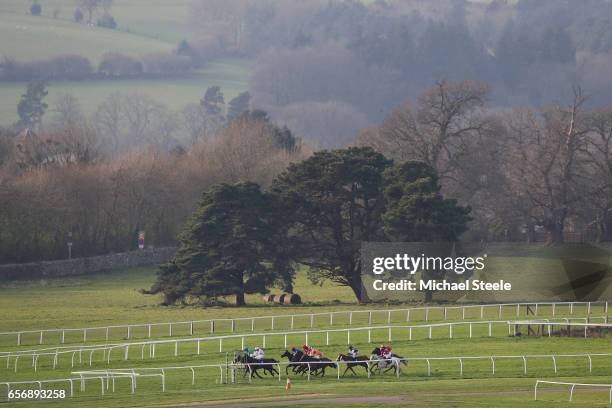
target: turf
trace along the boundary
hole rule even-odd
[[[336,379],[336,371],[330,368],[327,379],[292,376],[293,388],[289,393],[284,390],[284,379],[255,379],[252,384],[220,385],[218,369],[195,368],[195,384],[192,386],[192,372],[188,369],[166,372],[166,393],[161,393],[159,378],[140,378],[135,395],[130,394],[128,380],[117,380],[115,392],[100,397],[100,383],[88,382],[85,392],[81,393],[76,385],[77,398],[65,401],[23,402],[15,406],[77,406],[82,407],[123,406],[174,406],[181,403],[203,406],[207,401],[234,402],[255,401],[265,405],[273,402],[282,406],[301,406],[317,398],[323,398],[322,403],[306,406],[360,406],[356,397],[393,396],[401,398],[386,405],[443,406],[490,406],[507,407],[519,405],[545,407],[567,405],[567,388],[547,385],[537,402],[532,402],[535,379],[553,379],[594,383],[612,383],[611,357],[593,357],[593,371],[589,374],[587,358],[558,358],[555,374],[551,358],[528,358],[528,374],[523,373],[523,359],[498,359],[494,375],[489,360],[464,360],[464,374],[460,376],[458,360],[432,361],[430,376],[425,361],[410,361],[397,379],[392,373],[368,379],[363,368],[357,375]],[[163,321],[346,310],[373,307],[355,305],[350,290],[329,285],[312,286],[303,273],[298,274],[296,289],[308,303],[301,307],[267,306],[259,296],[248,296],[249,308],[225,308],[158,307],[159,297],[141,295],[136,291],[151,284],[155,271],[149,267],[107,274],[40,282],[4,283],[0,290],[1,330],[68,326],[73,327],[153,321]],[[448,339],[448,329],[436,329],[429,340],[427,330],[415,331],[410,342],[406,328],[394,331],[392,343],[396,352],[408,358],[506,355],[612,353],[609,339],[595,339],[543,337],[508,337],[506,325],[494,325],[493,336],[489,338],[486,327],[475,329],[473,338],[468,338],[467,328],[455,328],[453,340]],[[10,381],[75,377],[74,370],[160,367],[225,363],[227,352],[239,349],[243,344],[237,339],[224,342],[224,353],[218,353],[218,342],[202,342],[199,356],[194,343],[180,344],[177,357],[173,342],[157,348],[155,358],[151,358],[148,348],[133,346],[126,361],[122,350],[114,350],[109,366],[100,351],[93,353],[90,367],[89,353],[75,354],[72,368],[70,354],[59,356],[57,369],[52,369],[52,356],[40,356],[36,374],[28,358],[21,359],[16,373],[13,359],[8,369],[0,358],[0,381]],[[346,350],[347,334],[339,333],[326,338],[324,334],[312,335],[309,342],[318,346],[331,358]],[[351,340],[366,356],[374,345],[388,341],[387,330],[374,330],[369,344],[366,332],[351,334]],[[571,406],[603,406],[607,401],[607,393],[600,391],[578,391]],[[277,359],[284,347],[282,337],[267,336],[266,354]],[[297,335],[288,337],[288,345],[300,345],[305,339]],[[317,320],[315,327],[330,326],[326,320]],[[381,312],[376,324],[384,324],[386,313]],[[263,339],[246,340],[252,345],[261,344]],[[423,316],[413,314],[416,323],[423,323]],[[550,315],[551,309],[541,308],[540,315]],[[491,310],[484,318],[495,319],[495,310]],[[442,320],[439,311],[429,319]],[[404,315],[393,314],[393,321],[399,321]],[[346,326],[346,322],[336,321],[334,327]],[[584,314],[585,310],[577,308],[574,315]],[[289,397],[296,400],[292,403],[283,400]],[[3,346],[4,351],[18,348]],[[375,400],[360,405],[371,406]],[[556,314],[567,314],[558,309]],[[458,320],[453,314],[449,319]]]

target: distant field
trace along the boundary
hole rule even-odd
[[[176,43],[182,39],[188,38],[190,33],[189,12],[191,0],[114,0],[111,13],[117,21],[119,30],[126,31],[156,38],[172,43]],[[44,0],[40,2],[43,7],[42,16],[49,19],[53,17],[54,11],[58,9],[58,19],[72,21],[76,0]],[[6,18],[8,13],[23,16],[28,14],[30,2],[22,0],[1,0],[0,5],[0,19]]]
[[[75,0],[42,0],[43,15],[35,18],[27,13],[30,2],[21,0],[1,0],[0,5],[0,55],[5,55],[21,61],[29,61],[66,53],[83,55],[96,64],[102,54],[109,51],[116,51],[135,56],[140,56],[152,52],[172,50],[180,40],[190,37],[189,10],[190,0],[114,0],[111,12],[119,23],[119,30],[103,29],[73,22],[71,17],[75,7]],[[213,85],[221,86],[227,100],[248,89],[249,66],[246,61],[235,59],[214,60],[202,70],[183,78],[151,80],[83,81],[63,81],[50,83],[47,101],[49,108],[47,118],[53,109],[55,99],[59,93],[70,93],[77,97],[85,113],[92,113],[100,102],[114,92],[132,93],[137,92],[145,94],[175,110],[182,109],[186,104],[199,101],[207,87]],[[0,83],[0,125],[9,125],[17,120],[16,107],[21,94],[25,91],[26,83]],[[59,9],[59,19],[51,18],[55,9]]]
[[[222,308],[160,307],[161,296],[145,296],[137,292],[141,289],[150,287],[155,279],[155,268],[142,268],[97,275],[47,281],[30,284],[20,283],[0,283],[0,309],[3,313],[3,317],[0,321],[0,331],[22,328],[59,327],[80,327],[84,325],[105,325],[119,322],[166,321],[204,319],[211,317],[240,316],[275,313],[281,314],[307,312],[308,307],[277,307],[273,309],[263,308],[264,303],[260,295],[247,295],[247,302],[253,307],[241,308]],[[326,284],[320,287],[311,285],[304,274],[299,274],[295,286],[295,292],[301,294],[306,303],[328,305],[342,302],[346,307],[355,307],[354,297],[350,289]]]
[[[49,83],[49,94],[46,100],[49,106],[46,118],[52,115],[56,97],[62,93],[70,93],[78,99],[83,111],[87,114],[91,114],[102,101],[114,92],[132,93],[137,92],[145,94],[174,110],[179,110],[189,103],[197,103],[202,97],[207,87],[214,85],[219,85],[224,93],[226,102],[238,94],[248,89],[248,79],[249,69],[248,62],[237,59],[214,60],[204,69],[184,78],[180,78],[157,80],[107,80],[85,81],[62,81]],[[16,108],[21,95],[25,92],[27,84],[19,82],[4,83],[0,82],[0,125],[13,123],[18,119]]]
[[[95,65],[103,53],[110,51],[116,51],[135,56],[140,56],[151,52],[168,51],[175,47],[174,43],[154,39],[146,36],[90,26],[73,22],[42,17],[34,17],[0,12],[0,54],[14,58],[20,61],[26,61],[40,59],[61,54],[78,54],[89,58]]]

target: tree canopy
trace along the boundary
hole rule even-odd
[[[234,184],[221,184],[212,188],[204,194],[194,214],[180,237],[180,247],[175,257],[160,269],[157,281],[148,293],[164,293],[164,304],[172,304],[179,300],[200,299],[212,299],[223,296],[236,295],[236,305],[245,305],[245,294],[254,293],[264,293],[279,277],[274,268],[276,251],[275,246],[278,224],[274,215],[276,206],[272,197],[261,191],[258,185],[249,182]]]
[[[205,193],[195,213],[180,237],[181,246],[176,256],[160,270],[158,280],[148,293],[164,293],[166,305],[191,298],[212,298],[235,295],[237,304],[243,306],[245,293],[265,293],[274,283],[291,292],[295,264],[309,267],[309,277],[313,283],[329,280],[339,285],[350,287],[358,300],[366,300],[362,285],[361,244],[366,241],[456,241],[467,228],[469,209],[458,206],[455,200],[443,199],[435,170],[425,163],[409,162],[394,167],[392,161],[369,147],[352,147],[345,149],[317,152],[302,162],[292,164],[273,181],[271,191],[263,192],[255,183],[220,184]]]

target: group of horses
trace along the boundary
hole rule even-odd
[[[388,372],[394,370],[395,375],[399,373],[401,364],[408,365],[402,356],[393,354],[388,358],[383,358],[379,346],[372,351],[370,358],[363,356],[352,357],[351,355],[339,354],[335,362],[325,357],[316,358],[306,355],[300,350],[294,353],[292,353],[286,350],[281,354],[281,358],[287,358],[289,363],[286,367],[286,373],[288,376],[290,368],[294,374],[306,375],[305,374],[324,377],[326,368],[340,369],[337,362],[341,361],[345,363],[346,367],[342,375],[343,377],[349,370],[353,375],[357,375],[355,368],[362,367],[371,374],[379,374]],[[245,376],[263,378],[258,371],[262,371],[264,375],[278,376],[280,374],[276,368],[280,361],[270,358],[266,358],[259,360],[251,357],[247,354],[238,354],[234,360],[234,364],[242,364],[246,367]]]

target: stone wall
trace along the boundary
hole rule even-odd
[[[32,280],[91,274],[96,273],[131,267],[156,265],[164,263],[170,259],[177,250],[173,246],[164,248],[155,248],[91,257],[52,261],[48,261],[18,264],[8,264],[0,265],[0,280]]]

